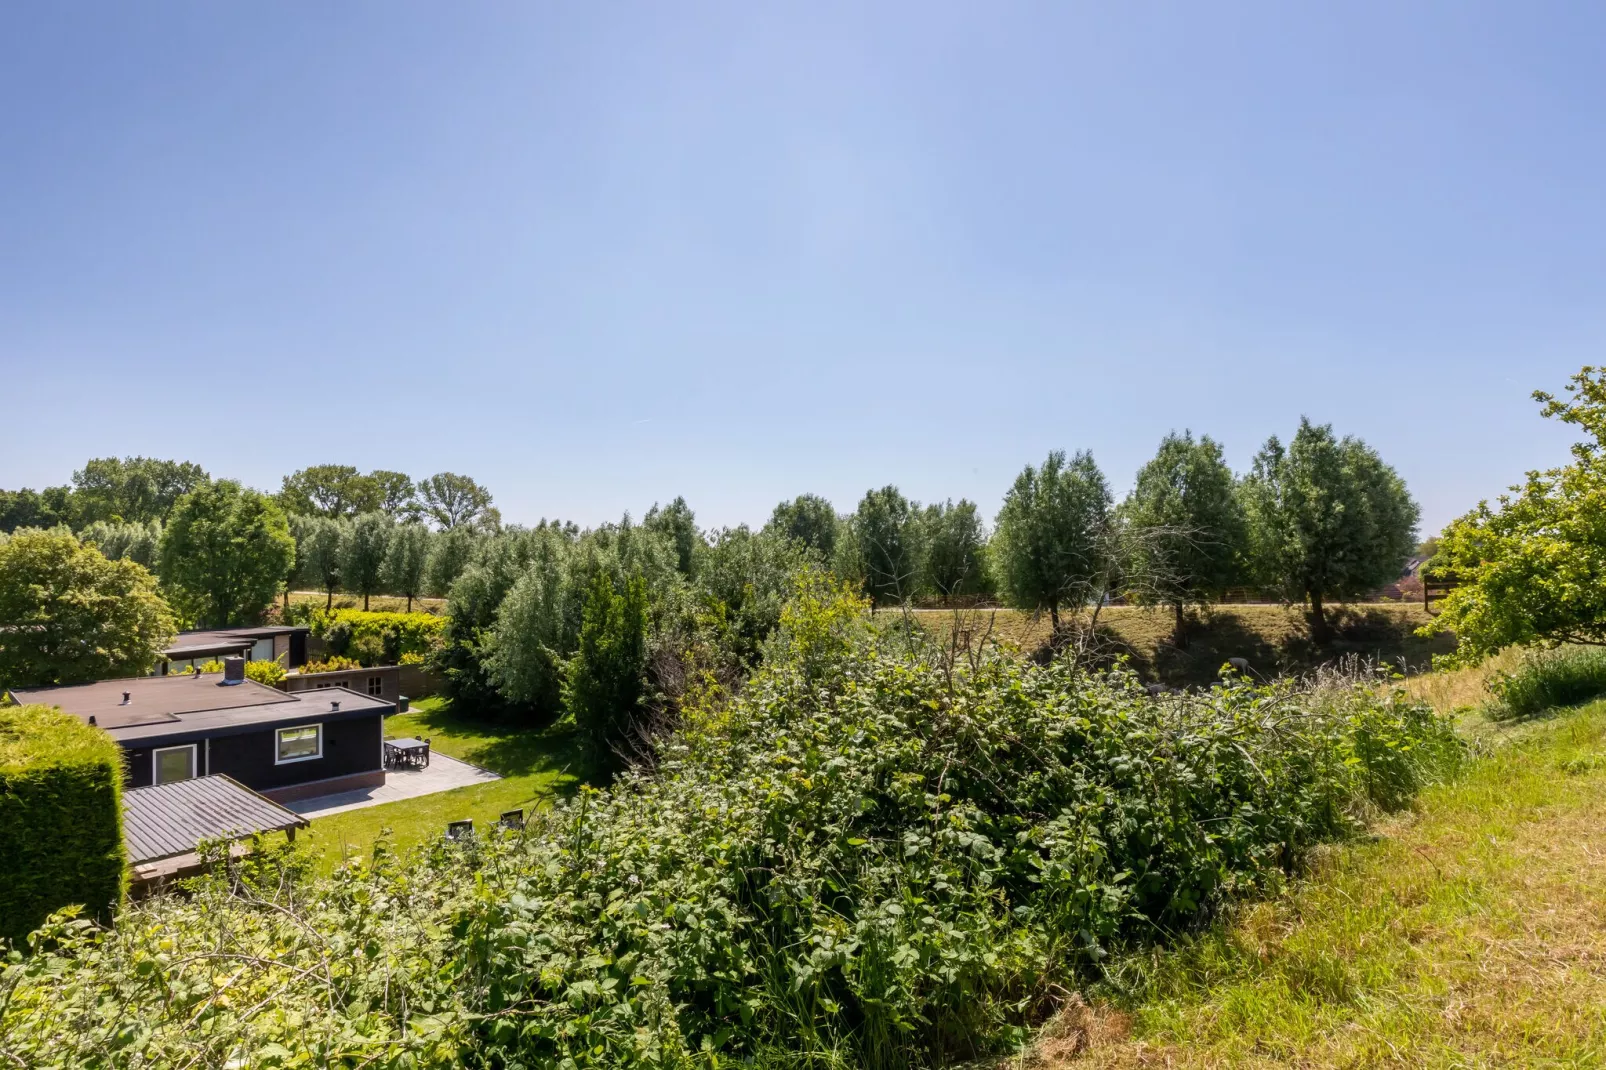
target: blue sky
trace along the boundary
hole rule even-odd
[[[1606,356],[1606,64],[1606,10],[1591,4],[1459,3],[1206,4],[4,4],[0,27],[0,486],[58,484],[89,455],[181,457],[269,490],[286,471],[317,462],[472,474],[491,488],[507,519],[602,521],[684,493],[706,525],[763,520],[776,500],[812,490],[849,509],[866,488],[894,482],[919,500],[971,497],[991,516],[1014,473],[1054,448],[1091,449],[1120,493],[1169,428],[1213,434],[1241,469],[1269,433],[1289,434],[1302,413],[1367,439],[1407,478],[1431,530],[1532,468],[1564,462],[1568,433],[1539,419],[1529,395]]]

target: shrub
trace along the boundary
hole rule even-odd
[[[300,671],[304,674],[310,674],[351,670],[361,668],[361,664],[354,659],[335,655],[331,655],[319,661],[309,661],[302,666]]]
[[[1457,761],[1462,747],[1444,720],[1402,698],[1364,687],[1257,686],[1237,679],[1212,690],[1151,699],[1133,675],[980,654],[972,661],[879,641],[852,604],[818,584],[788,609],[761,668],[730,705],[689,710],[681,730],[661,742],[657,776],[635,773],[535,814],[521,836],[493,834],[396,858],[388,851],[309,887],[274,879],[202,882],[190,897],[156,896],[105,936],[53,928],[62,950],[48,963],[6,971],[13,995],[0,1017],[7,1048],[26,1064],[287,1064],[670,1067],[797,1064],[800,1050],[822,1054],[817,1065],[901,1068],[983,1057],[1017,1043],[1053,987],[1078,985],[1114,948],[1196,923],[1234,895],[1274,888],[1315,842],[1345,836],[1374,808],[1394,805]],[[119,1015],[100,1010],[115,990]]]
[[[255,660],[246,662],[245,673],[248,678],[266,685],[276,687],[287,676],[287,671],[282,663],[276,660]]]
[[[1606,649],[1589,647],[1560,647],[1552,649],[1526,652],[1513,670],[1493,672],[1486,686],[1494,700],[1491,712],[1497,717],[1516,718],[1533,716],[1552,708],[1584,702],[1606,694]]]
[[[352,654],[369,663],[396,662],[405,654],[428,655],[444,637],[448,621],[446,617],[428,613],[367,612],[350,609],[325,610],[321,608],[301,609],[308,603],[300,603],[292,607],[294,617],[302,617],[314,636],[324,639],[331,651],[341,655]]]
[[[120,795],[122,780],[121,748],[107,734],[82,723],[76,718],[44,706],[0,707],[0,857],[5,880],[0,881],[0,936],[18,942],[55,910],[80,904],[90,916],[108,918],[124,896],[125,874]]]

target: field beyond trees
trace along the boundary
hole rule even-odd
[[[1218,605],[1203,611],[1190,611],[1186,647],[1173,642],[1174,617],[1168,608],[1112,605],[1101,610],[1091,643],[1094,654],[1107,660],[1122,656],[1143,679],[1176,687],[1207,684],[1219,678],[1220,668],[1231,658],[1247,659],[1252,677],[1266,678],[1307,672],[1347,656],[1371,660],[1410,675],[1428,670],[1434,656],[1455,650],[1455,636],[1442,633],[1426,639],[1414,633],[1431,619],[1419,603],[1386,602],[1328,607],[1335,638],[1323,646],[1316,643],[1303,607],[1268,604]],[[908,610],[914,620],[946,643],[956,627],[973,639],[989,637],[1015,646],[1025,653],[1042,652],[1054,633],[1048,616],[1007,609]]]

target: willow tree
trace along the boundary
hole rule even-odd
[[[1011,606],[1035,612],[1048,611],[1055,631],[1060,628],[1060,608],[1077,608],[1106,595],[1105,582],[1110,575],[1112,544],[1111,491],[1090,452],[1078,452],[1067,462],[1065,451],[1053,451],[1039,469],[1028,465],[1015,480],[997,517],[990,552],[995,578],[1002,595]]]

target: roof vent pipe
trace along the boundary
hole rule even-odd
[[[340,701],[331,701],[331,708],[333,712],[338,712],[340,708]]]
[[[96,716],[94,715],[89,715],[88,720],[88,725],[93,727],[97,725]]]
[[[232,656],[223,658],[224,675],[221,683],[225,685],[237,685],[243,683],[245,679],[245,658],[238,656]]]
[[[127,691],[122,691],[122,700],[121,705],[128,705],[131,701],[131,692]]]

